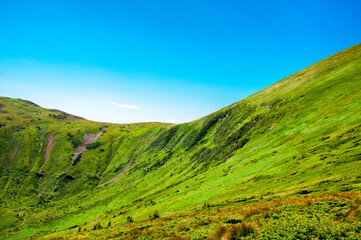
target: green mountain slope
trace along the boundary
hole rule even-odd
[[[163,217],[177,215],[192,214],[209,205],[219,209],[258,202],[270,202],[275,199],[295,197],[306,194],[313,196],[329,193],[358,192],[361,187],[360,171],[361,167],[361,43],[308,67],[238,102],[193,122],[176,125],[159,123],[111,124],[93,122],[55,110],[45,109],[23,100],[0,97],[0,211],[1,215],[0,226],[1,236],[19,239],[45,235],[71,238],[65,235],[76,227],[90,232],[99,224],[111,223],[115,232],[129,222],[130,217],[137,222],[147,219],[157,211]],[[219,225],[205,224],[205,227],[188,229],[198,237],[207,237]],[[108,231],[97,230],[102,238]],[[174,234],[156,238],[176,237]],[[178,223],[169,229],[179,228]],[[124,235],[114,236],[110,238],[120,238]]]

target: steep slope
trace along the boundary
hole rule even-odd
[[[349,191],[358,192],[361,186],[359,171],[361,167],[361,101],[361,43],[321,61],[274,84],[238,102],[198,120],[188,123],[176,125],[156,123],[126,124],[120,125],[91,122],[62,112],[43,109],[23,100],[0,98],[1,176],[1,210],[3,217],[0,223],[1,235],[20,239],[32,236],[44,235],[77,227],[92,229],[97,223],[110,221],[120,228],[131,217],[136,220],[142,220],[157,211],[164,216],[177,212],[196,209],[209,203],[220,208],[281,197],[286,198],[302,193],[314,195]],[[208,236],[213,227],[198,236]],[[87,141],[89,136],[93,136],[92,141]]]

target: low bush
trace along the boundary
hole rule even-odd
[[[148,216],[150,217],[148,218],[152,219],[156,219],[160,217],[160,216],[157,210],[152,214]]]
[[[215,239],[213,240],[221,239],[224,234],[225,236],[225,234],[227,230],[228,229],[224,226],[219,227],[216,231],[215,229],[215,232],[208,238],[212,240]]]
[[[98,147],[101,145],[99,142],[96,142],[88,144],[87,143],[86,147],[88,150],[97,148]]]
[[[133,218],[131,217],[133,216],[128,216],[127,219],[128,222],[134,222]]]
[[[245,222],[237,225],[233,225],[229,228],[227,230],[223,236],[223,239],[231,240],[235,240],[240,238],[241,237],[245,237],[250,235],[256,233],[258,226],[256,223],[252,222],[248,223],[249,222]]]
[[[102,229],[101,223],[99,222],[98,222],[93,226],[93,230]]]
[[[81,160],[82,156],[82,154],[79,154],[74,161],[73,160],[72,166],[76,166]]]

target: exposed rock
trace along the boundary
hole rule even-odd
[[[58,133],[54,135],[48,134],[48,140],[46,150],[45,156],[45,160],[39,171],[39,174],[41,174],[43,168],[50,156],[50,152],[55,143],[55,138],[57,137]]]
[[[72,158],[71,165],[67,168],[66,172],[74,165],[74,161],[75,161],[77,157],[85,151],[87,150],[86,145],[90,144],[95,142],[99,136],[103,133],[104,129],[102,129],[102,130],[96,133],[89,133],[91,134],[84,133],[83,139],[84,139],[82,143],[78,146]]]

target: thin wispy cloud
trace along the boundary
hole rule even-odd
[[[178,123],[180,122],[176,119],[172,118],[166,118],[168,119],[164,119],[164,120],[160,122],[171,123]]]
[[[135,105],[123,104],[117,103],[119,102],[110,101],[106,101],[107,103],[112,104],[112,105],[120,108],[131,109],[135,109],[135,110],[139,109],[139,107]]]

